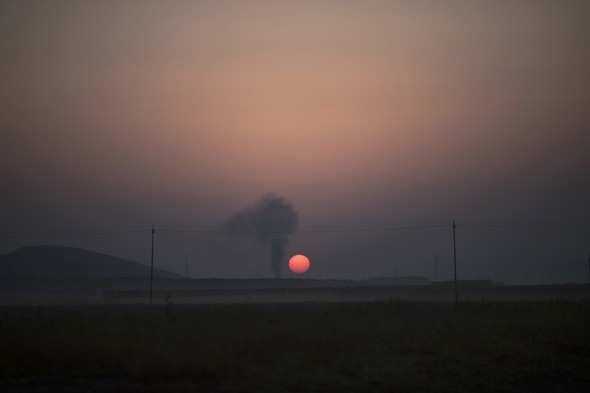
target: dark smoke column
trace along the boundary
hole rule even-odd
[[[235,213],[223,224],[223,228],[230,233],[237,236],[254,236],[261,243],[270,247],[271,268],[274,278],[281,278],[282,266],[281,262],[284,258],[286,248],[289,242],[289,234],[293,233],[296,229],[298,224],[298,214],[291,202],[284,198],[270,193],[264,196],[250,207],[244,209]]]

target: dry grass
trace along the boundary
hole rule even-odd
[[[171,391],[193,390],[218,391],[432,391],[452,392],[461,391],[584,391],[590,384],[590,303],[560,301],[532,303],[465,303],[456,308],[450,305],[391,301],[372,303],[276,305],[180,306],[118,306],[27,308],[5,308],[0,312],[0,386],[8,390],[57,391],[66,386],[94,386],[96,390]]]

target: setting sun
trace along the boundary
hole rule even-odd
[[[308,270],[310,266],[310,262],[308,258],[304,255],[298,254],[290,258],[289,263],[289,268],[293,273],[300,274],[304,273]]]

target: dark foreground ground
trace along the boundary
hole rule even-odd
[[[542,302],[485,302],[461,303],[456,307],[448,303],[414,303],[403,301],[355,303],[256,305],[80,306],[0,308],[0,392],[88,392],[111,391],[154,392],[259,392],[271,391],[330,392],[510,392],[514,391],[557,392],[590,392],[590,301],[559,301]]]

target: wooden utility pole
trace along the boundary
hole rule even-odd
[[[438,256],[435,252],[435,281],[438,281]]]
[[[456,255],[456,223],[454,218],[452,222],[453,234],[453,250],[454,272],[454,280],[455,300],[455,304],[459,303],[458,302],[458,293],[457,276]]]
[[[188,251],[185,251],[185,277],[188,278],[189,278],[189,274],[188,259]]]
[[[155,230],[155,225],[152,225],[151,250],[151,259],[150,280],[150,305],[152,304],[153,300],[153,280],[154,260],[154,236],[156,231]]]

